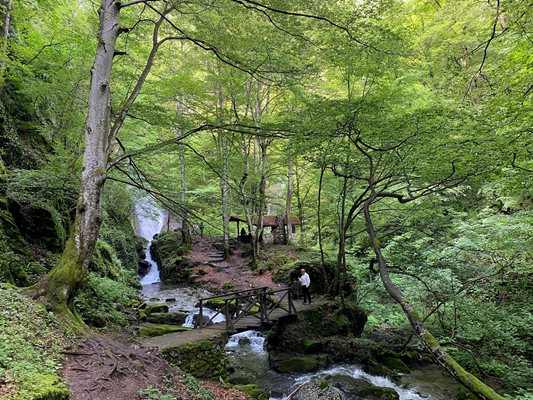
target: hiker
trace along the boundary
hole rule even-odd
[[[306,273],[305,269],[302,268],[300,271],[301,275],[299,278],[299,280],[302,286],[303,298],[303,304],[306,304],[306,299],[309,304],[311,304],[311,299],[309,289],[310,283],[311,283],[309,275]]]
[[[203,237],[203,234],[204,226],[203,222],[200,222],[199,226],[200,232],[200,236]]]

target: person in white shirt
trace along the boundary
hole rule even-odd
[[[305,269],[301,269],[301,275],[299,278],[299,280],[302,286],[303,296],[303,304],[307,304],[306,303],[307,300],[309,304],[311,303],[311,299],[309,289],[310,283],[311,283],[309,275],[306,273]]]

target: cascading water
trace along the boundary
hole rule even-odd
[[[147,285],[160,282],[160,277],[157,263],[152,258],[149,249],[154,235],[159,234],[163,226],[164,220],[164,212],[157,207],[152,200],[148,198],[144,198],[135,206],[137,227],[139,235],[148,241],[145,261],[149,263],[151,267],[149,271],[139,282],[143,285]]]
[[[225,318],[223,314],[218,313],[218,316],[216,311],[204,307],[202,313],[203,311],[203,316],[209,320],[214,324],[225,322]],[[194,328],[194,316],[199,315],[199,308],[195,308],[194,310],[189,311],[185,321],[181,326],[187,327]]]
[[[233,378],[242,379],[248,379],[270,394],[270,400],[283,400],[297,387],[305,382],[330,376],[345,376],[364,380],[374,386],[393,388],[399,395],[400,400],[437,400],[445,398],[427,394],[421,395],[418,391],[416,383],[411,385],[412,389],[402,387],[396,384],[386,377],[367,374],[359,365],[340,365],[311,374],[283,374],[270,370],[268,360],[268,354],[264,347],[265,338],[263,333],[259,331],[246,331],[230,336],[225,347],[229,364],[233,370]]]

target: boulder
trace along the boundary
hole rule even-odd
[[[139,309],[144,311],[144,312],[147,316],[154,313],[166,313],[170,310],[169,309],[168,305],[164,303],[153,303],[147,302],[149,303],[143,303],[139,308]]]
[[[313,372],[317,370],[321,367],[325,367],[327,363],[327,355],[307,355],[296,353],[284,353],[272,351],[269,354],[269,363],[271,368],[279,372],[295,372],[302,373]]]
[[[308,383],[302,385],[298,390],[291,398],[293,400],[342,400],[342,396],[327,380],[323,380],[315,379]]]
[[[349,376],[339,375],[335,375],[333,376],[328,376],[327,379],[331,385],[337,388],[344,394],[346,398],[350,399],[352,398],[357,399],[357,393],[362,390],[372,386],[371,383],[364,379],[360,378],[354,378]]]
[[[182,325],[185,321],[187,315],[183,313],[151,313],[146,316],[146,321],[152,323],[158,324],[177,325]]]
[[[196,342],[184,344],[180,346],[165,348],[161,353],[162,357],[172,364],[177,366],[184,371],[199,379],[217,379],[221,377],[227,379],[225,354],[224,349],[222,344],[211,340],[206,340],[201,342]]]
[[[357,392],[357,396],[362,400],[399,400],[400,398],[398,393],[394,389],[385,387],[370,386]]]
[[[143,336],[151,337],[156,336],[161,336],[170,333],[185,331],[192,329],[184,327],[173,325],[146,325],[139,328],[139,333]]]

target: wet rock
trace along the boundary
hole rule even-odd
[[[399,400],[400,398],[398,393],[394,389],[390,388],[382,387],[372,386],[361,390],[357,392],[358,399],[365,400]]]
[[[159,324],[180,325],[184,323],[187,315],[183,313],[152,313],[146,316],[146,321],[152,323]]]
[[[360,378],[354,378],[349,376],[341,375],[335,375],[333,376],[329,376],[326,378],[331,385],[337,388],[344,394],[347,399],[357,399],[357,393],[362,390],[372,386],[369,382],[364,379]]]
[[[193,317],[193,326],[200,325],[200,320],[202,326],[210,326],[214,324],[210,319],[210,318],[204,315],[200,318],[199,314],[195,314]]]
[[[327,356],[325,355],[307,355],[296,353],[284,353],[272,351],[269,354],[269,363],[271,368],[280,372],[297,372],[302,373],[313,372],[320,368],[326,366]]]
[[[332,386],[331,386],[327,380],[312,380],[311,382],[307,383],[300,387],[296,393],[290,398],[293,400],[341,400],[342,398],[341,394]]]
[[[239,337],[238,344],[241,345],[249,345],[250,343],[250,339],[247,337],[241,337],[240,339]]]
[[[144,276],[150,271],[151,267],[150,263],[148,261],[144,260],[140,260],[138,264],[138,273],[140,276]]]
[[[144,312],[147,316],[153,313],[167,313],[169,310],[168,305],[164,303],[143,303],[139,308],[139,309],[144,311]]]

